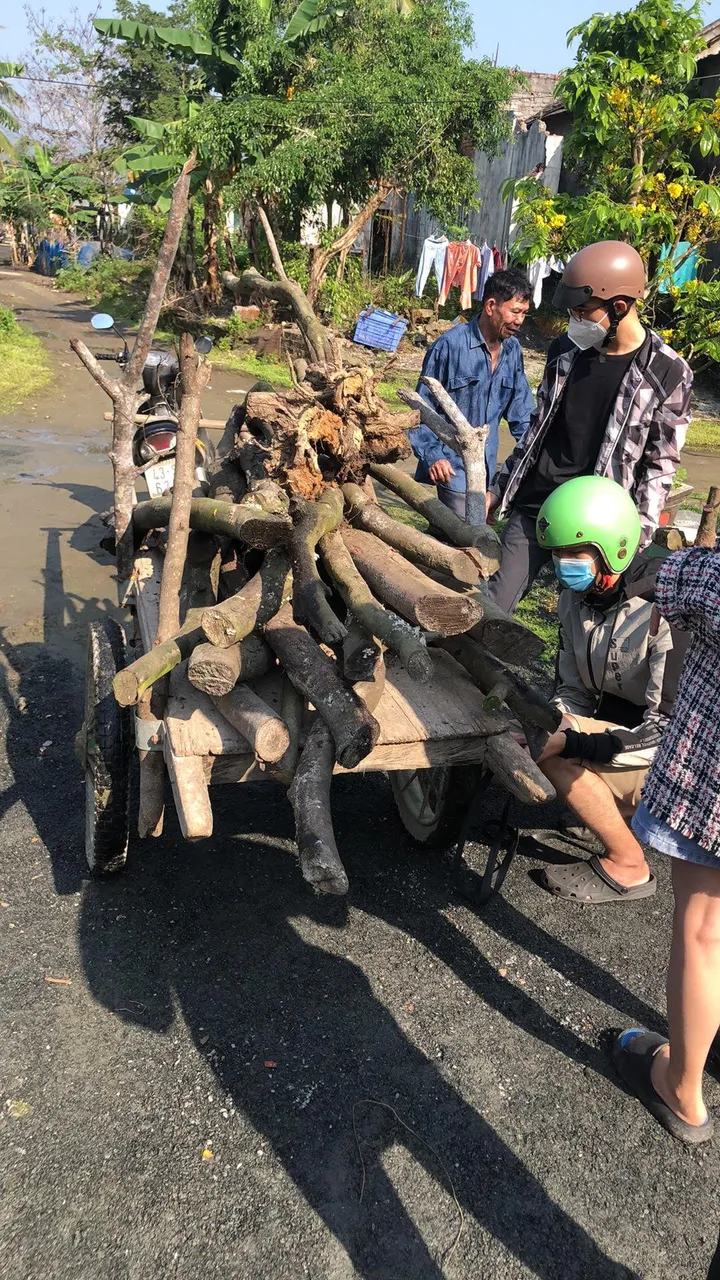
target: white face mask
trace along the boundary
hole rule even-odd
[[[607,331],[601,322],[584,319],[578,319],[571,315],[568,324],[568,335],[571,341],[582,351],[595,347],[601,347],[607,337]]]

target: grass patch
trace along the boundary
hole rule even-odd
[[[51,365],[41,341],[33,334],[21,328],[10,309],[0,306],[0,401],[3,411],[11,410],[50,383],[53,376]]]
[[[538,661],[541,667],[548,672],[554,671],[558,649],[559,627],[557,608],[558,592],[555,583],[541,582],[536,583],[526,598],[519,605],[515,613],[516,619],[541,637],[545,646],[544,650]]]
[[[154,267],[154,262],[135,262],[99,256],[86,268],[73,263],[59,271],[56,280],[56,286],[60,289],[75,293],[88,302],[93,309],[110,312],[116,320],[131,325],[139,322],[143,312]]]
[[[691,423],[688,429],[686,447],[697,452],[716,454],[720,453],[720,419],[696,418]]]
[[[265,379],[276,387],[289,387],[293,384],[287,364],[263,357],[256,357],[252,348],[234,349],[218,344],[211,353],[210,358],[214,367],[246,374],[255,379]]]

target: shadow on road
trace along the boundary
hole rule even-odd
[[[410,1040],[357,964],[343,953],[347,902],[315,898],[301,881],[292,851],[291,810],[275,784],[214,789],[216,837],[198,845],[184,844],[171,811],[161,840],[131,843],[130,869],[114,882],[88,881],[83,856],[83,780],[71,751],[82,708],[81,676],[62,654],[62,633],[114,610],[110,601],[82,601],[63,592],[58,529],[49,533],[45,577],[45,639],[3,648],[10,764],[15,780],[3,795],[0,815],[16,802],[25,804],[51,856],[58,894],[83,890],[78,941],[90,991],[98,1002],[121,1019],[158,1034],[168,1033],[178,1012],[231,1103],[267,1142],[302,1195],[343,1246],[363,1280],[437,1280],[444,1274],[440,1257],[455,1233],[448,1181],[434,1154],[380,1109],[361,1105],[369,1098],[388,1103],[438,1152],[451,1171],[461,1207],[541,1280],[635,1280],[634,1273],[610,1259],[549,1194],[492,1127],[431,1059]],[[353,935],[373,949],[392,926],[394,947],[402,932],[415,938],[459,977],[466,988],[528,1034],[598,1072],[606,1073],[605,1058],[507,980],[443,914],[451,899],[447,880],[429,861],[408,857],[408,844],[386,820],[391,801],[383,778],[339,778],[333,792],[339,839],[352,880]],[[532,923],[502,898],[486,914],[493,931],[528,948],[636,1021],[657,1017],[615,980]],[[384,1165],[400,1143],[434,1183],[413,1217]],[[354,1106],[368,1177],[364,1201],[359,1204],[360,1162],[351,1125]],[[413,1203],[422,1193],[422,1177],[412,1190]]]

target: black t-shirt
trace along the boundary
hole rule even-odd
[[[526,514],[537,515],[544,501],[557,486],[575,477],[593,473],[615,399],[624,375],[640,349],[620,356],[611,356],[593,348],[579,354],[568,377],[561,400],[546,435],[537,463],[520,487],[515,506]]]

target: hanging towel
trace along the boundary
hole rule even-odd
[[[696,279],[698,266],[698,251],[694,249],[673,273],[671,279],[666,279],[661,283],[659,293],[668,294],[672,288],[679,288]],[[668,244],[663,245],[660,255],[660,263],[666,262],[672,255],[673,262],[679,262],[688,252],[691,248],[691,243],[687,241],[680,241],[674,254],[672,246]]]
[[[449,240],[444,236],[433,235],[425,239],[422,246],[415,286],[415,295],[421,298],[432,270],[434,269],[439,292],[441,291],[445,268],[445,261]]]
[[[530,284],[533,290],[533,304],[536,311],[541,304],[544,280],[551,274],[552,268],[546,257],[542,257],[529,266],[527,273]]]

